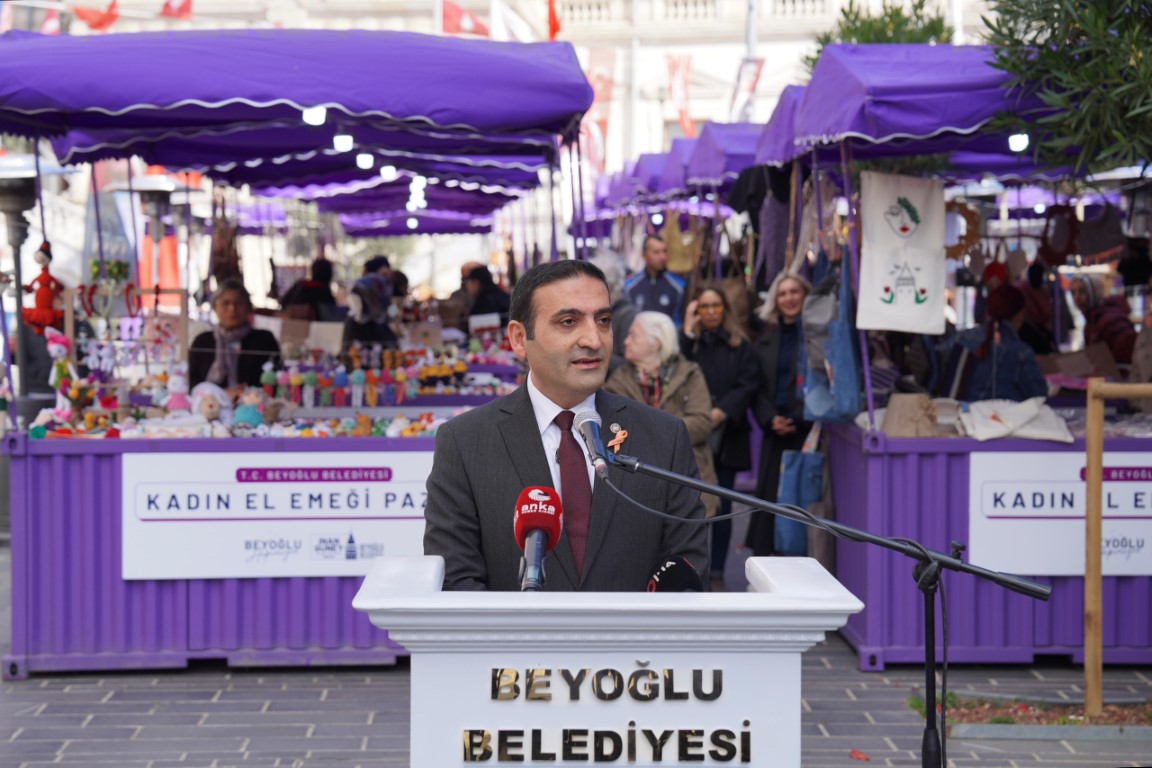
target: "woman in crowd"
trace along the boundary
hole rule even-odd
[[[246,386],[258,386],[263,364],[270,360],[279,365],[280,348],[274,335],[268,331],[253,329],[249,323],[252,306],[250,296],[241,279],[229,278],[221,283],[213,299],[213,307],[217,320],[216,328],[198,335],[191,344],[189,355],[189,387],[204,381],[216,383],[234,396]]]
[[[1104,276],[1098,273],[1082,273],[1071,280],[1071,290],[1074,303],[1085,317],[1084,338],[1085,347],[1100,342],[1107,344],[1116,362],[1120,364],[1129,364],[1132,360],[1132,352],[1138,335],[1130,319],[1131,309],[1125,297],[1120,295],[1109,296]]]
[[[704,374],[712,400],[710,446],[718,484],[732,490],[738,472],[751,468],[750,428],[747,412],[760,385],[760,373],[756,357],[720,286],[714,283],[704,283],[699,286],[693,299],[688,305],[680,339],[681,352],[685,359],[697,363]],[[731,520],[719,520],[710,526],[712,587],[723,588],[723,576],[731,535]],[[731,512],[731,501],[720,500],[719,509],[722,516]]]
[[[697,364],[680,357],[676,327],[668,316],[658,312],[640,312],[635,316],[624,346],[625,363],[611,372],[605,385],[606,390],[650,405],[682,419],[687,427],[702,481],[717,483],[708,438],[712,431],[711,398],[703,372]],[[719,500],[713,495],[703,495],[708,516],[715,515]]]
[[[958,337],[959,357],[955,374],[961,377],[958,391],[963,399],[970,402],[992,399],[1005,399],[1020,401],[1048,394],[1047,383],[1038,365],[1034,351],[1019,337],[1019,330],[1024,321],[1026,302],[1023,292],[1015,286],[1005,284],[991,292],[986,303],[986,320],[982,325],[964,332]]]
[[[756,345],[755,352],[759,362],[762,384],[754,403],[754,413],[763,430],[757,497],[775,502],[778,492],[781,458],[785,450],[800,450],[812,424],[803,420],[803,403],[797,387],[798,364],[803,338],[800,319],[804,301],[810,290],[809,282],[796,275],[784,275],[777,279],[769,297],[771,310],[765,318],[767,327]],[[746,543],[756,557],[774,554],[775,523],[773,515],[760,513],[751,516]]]

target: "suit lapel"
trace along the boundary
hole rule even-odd
[[[602,546],[606,539],[620,497],[600,480],[595,480],[588,538],[586,546],[584,575],[590,573]],[[617,403],[608,403],[602,391],[597,394],[596,407],[602,421],[602,440],[606,442],[611,439],[608,428],[613,422],[618,421],[627,401],[619,399]],[[624,471],[610,466],[609,472],[614,484],[623,491],[627,493],[628,477]],[[581,585],[584,580],[583,574],[580,581]]]
[[[515,393],[504,400],[506,404],[503,410],[507,416],[498,426],[509,457],[511,468],[515,471],[521,488],[535,485],[550,488],[553,484],[551,472],[540,436],[539,428],[526,386],[522,386]],[[575,586],[579,581],[566,533],[562,533],[560,541],[549,557],[549,568],[560,567],[567,582]]]

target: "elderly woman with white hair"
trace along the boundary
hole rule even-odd
[[[712,430],[712,401],[704,374],[697,364],[681,357],[678,333],[671,319],[663,313],[647,311],[636,314],[624,344],[625,363],[610,374],[604,389],[660,409],[683,420],[687,426],[701,479],[714,485],[717,481],[712,454],[708,440]],[[706,494],[702,496],[709,517],[715,515],[719,504],[718,497]]]

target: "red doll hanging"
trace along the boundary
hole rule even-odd
[[[64,312],[56,306],[65,287],[51,275],[49,268],[52,258],[51,248],[49,242],[44,242],[34,255],[34,260],[41,265],[41,271],[31,282],[22,287],[25,293],[34,293],[34,308],[21,308],[23,319],[38,335],[44,335],[46,327],[62,328]]]

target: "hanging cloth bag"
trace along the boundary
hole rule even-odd
[[[809,432],[801,451],[787,450],[782,453],[780,477],[777,499],[778,503],[796,506],[807,509],[821,499],[824,467],[824,455],[817,450],[822,426],[817,422]],[[777,555],[807,556],[808,527],[805,523],[777,516],[774,529],[774,550]]]

